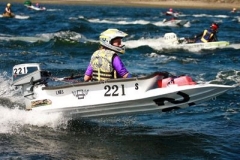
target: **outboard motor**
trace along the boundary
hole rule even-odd
[[[164,41],[169,44],[178,44],[179,42],[178,43],[178,38],[176,34],[174,33],[166,33],[164,36]]]
[[[51,75],[51,73],[47,71],[42,71],[39,63],[30,63],[28,64],[23,64],[15,65],[13,68],[12,76],[13,78],[13,85],[16,86],[21,86],[22,88],[22,93],[26,99],[27,98],[33,99],[34,94],[33,90],[35,85],[38,85],[43,84],[47,85],[47,81]],[[27,104],[26,105],[27,107]]]

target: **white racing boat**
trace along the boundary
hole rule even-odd
[[[180,14],[181,13],[168,11],[165,13],[165,15],[170,16],[178,17]]]
[[[15,14],[13,13],[7,14],[9,13],[4,13],[3,12],[2,17],[13,18],[15,17]]]
[[[181,26],[190,25],[190,22],[186,20],[171,19],[170,20],[164,19],[163,22],[164,25],[169,26]]]
[[[51,74],[47,71],[41,70],[39,63],[31,63],[29,64],[20,64],[13,67],[13,86],[22,86],[22,92],[25,100],[26,110],[32,110],[50,113],[55,112],[62,112],[67,115],[81,117],[97,117],[113,115],[130,114],[153,112],[168,111],[175,109],[188,107],[204,101],[209,100],[225,92],[234,87],[226,85],[206,84],[196,84],[189,76],[183,76],[176,78],[169,76],[169,73],[165,72],[157,72],[145,77],[136,77],[125,79],[112,79],[107,81],[97,82],[81,82],[58,86],[49,86],[48,82]]]
[[[43,11],[47,9],[44,7],[39,7],[32,5],[25,5],[27,8],[38,11]]]
[[[0,18],[9,18],[22,19],[28,19],[29,17],[30,16],[20,15],[10,14],[12,15],[1,14],[3,15],[0,15]]]
[[[176,34],[174,33],[166,33],[164,36],[164,40],[166,44],[174,48],[189,49],[197,49],[195,50],[204,49],[208,49],[223,48],[227,46],[229,46],[230,43],[227,41],[207,42],[209,43],[189,43],[186,38],[178,38]]]

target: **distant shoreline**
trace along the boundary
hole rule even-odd
[[[37,2],[41,4],[57,4],[80,5],[88,5],[117,6],[128,6],[145,7],[166,8],[166,7],[179,8],[188,8],[209,9],[226,9],[230,10],[235,7],[235,8],[239,8],[237,7],[240,6],[240,2],[235,1],[231,3],[231,2],[227,3],[223,0],[219,0],[215,2],[211,2],[215,0],[213,0],[209,2],[198,1],[194,0],[43,0],[39,1],[32,1],[33,5]],[[3,0],[0,2],[13,3],[24,3],[24,0]]]

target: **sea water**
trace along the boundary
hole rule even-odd
[[[36,11],[27,9],[23,4],[12,3],[12,8],[15,14],[20,16],[13,18],[0,18],[0,149],[0,159],[64,159],[99,160],[140,160],[179,159],[240,159],[240,91],[239,87],[240,81],[240,63],[239,59],[240,39],[240,30],[239,13],[232,13],[228,10],[182,9],[175,9],[181,13],[178,19],[190,21],[187,26],[165,25],[162,20],[166,18],[163,13],[169,8],[156,8],[108,6],[66,5],[45,5],[47,11]],[[109,28],[116,28],[129,34],[124,40],[126,48],[126,53],[120,56],[126,67],[133,76],[142,76],[158,71],[167,71],[175,75],[190,75],[197,83],[209,83],[233,85],[235,88],[209,101],[184,109],[163,113],[159,112],[148,114],[117,116],[94,119],[75,120],[64,117],[61,113],[51,114],[46,114],[35,112],[28,112],[24,110],[23,100],[18,89],[11,85],[12,66],[23,63],[41,63],[45,69],[51,72],[54,77],[62,77],[80,73],[83,77],[93,52],[99,48],[99,34]],[[220,26],[218,34],[219,40],[231,42],[229,47],[205,50],[179,49],[173,48],[164,42],[163,34],[173,32],[179,37],[191,37],[209,28],[212,22],[217,22]]]

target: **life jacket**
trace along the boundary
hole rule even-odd
[[[92,55],[90,63],[93,69],[92,80],[95,81],[102,81],[110,79],[116,78],[115,75],[115,71],[112,64],[114,55],[116,55],[117,54],[113,51],[105,49],[101,49],[96,51]]]
[[[9,14],[8,12],[12,13],[11,12],[11,8],[10,7],[6,7],[4,13],[5,15],[6,13]]]
[[[209,42],[209,40],[215,35],[209,30],[204,30],[204,32],[201,38],[201,41],[205,43]]]

